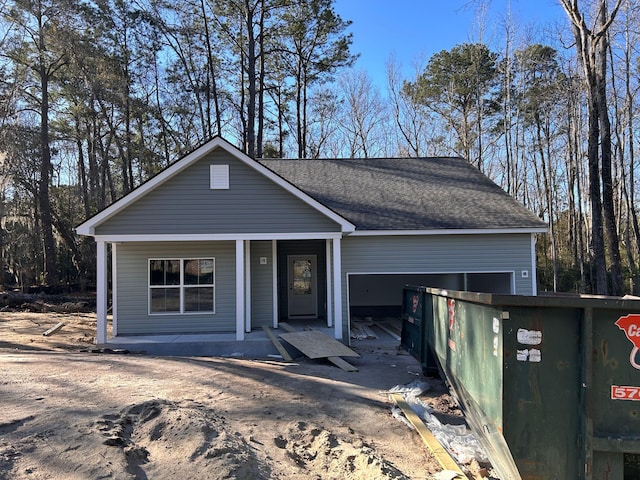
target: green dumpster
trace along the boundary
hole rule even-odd
[[[532,297],[447,291],[422,287],[406,287],[404,291],[402,344],[404,349],[413,344],[412,354],[426,366],[435,361],[448,380],[464,411],[471,426],[484,444],[488,454],[501,479],[547,480],[590,479],[624,480],[640,478],[640,300],[605,297],[567,296]],[[418,326],[423,335],[422,343],[416,339]],[[423,306],[412,311],[415,302]]]
[[[404,290],[403,297],[402,315],[401,347],[408,352],[420,362],[424,374],[438,374],[438,363],[427,344],[428,332],[425,330],[431,326],[424,319],[425,312],[432,309],[431,297],[426,295],[421,291],[415,291],[410,288]]]
[[[401,335],[401,347],[403,348],[418,360],[420,361],[424,369],[426,365],[422,355],[426,350],[426,336],[423,330],[424,320],[424,312],[423,314],[425,296],[424,292],[416,291],[409,289],[404,289],[403,294],[403,305],[402,309],[403,313],[403,321]]]

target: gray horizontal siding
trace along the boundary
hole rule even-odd
[[[419,273],[485,272],[531,270],[531,238],[529,234],[503,235],[448,235],[414,236],[352,237],[347,237],[342,241],[343,263],[343,272],[369,272],[392,273],[396,272]],[[530,278],[515,286],[523,288],[530,288]]]
[[[205,333],[234,333],[236,328],[235,309],[235,242],[183,242],[179,243],[159,242],[157,243],[125,243],[117,245],[117,315],[118,335],[143,335]],[[148,259],[153,258],[189,258],[192,257],[215,257],[215,314],[163,315],[149,315],[148,294]]]
[[[533,292],[533,279],[530,234],[506,234],[504,235],[449,235],[415,236],[351,237],[346,237],[342,243],[343,302],[345,319],[347,314],[347,273],[431,273],[515,272],[515,293],[530,296]],[[524,269],[529,272],[529,278],[522,278],[521,273]]]
[[[121,234],[198,234],[315,232],[340,231],[339,225],[252,168],[222,150],[217,150],[189,167],[142,197],[122,211],[106,221],[95,230],[98,235]],[[213,164],[229,165],[230,190],[210,190],[209,166]]]
[[[258,328],[264,325],[273,326],[273,272],[272,241],[253,241],[250,243],[251,253],[251,321],[252,329]],[[260,257],[267,257],[267,265],[260,264]]]

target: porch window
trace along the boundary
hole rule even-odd
[[[194,259],[149,259],[149,310],[151,314],[171,314],[215,313],[215,258],[196,258]]]

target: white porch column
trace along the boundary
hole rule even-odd
[[[332,278],[331,274],[332,270],[332,262],[328,260],[331,258],[331,243],[329,239],[325,240],[326,249],[326,253],[325,258],[327,259],[326,264],[326,278],[327,282],[326,289],[327,294],[326,297],[326,305],[327,323],[327,327],[331,327],[333,324],[333,319],[332,298],[333,294],[332,289]]]
[[[117,300],[118,296],[117,287],[117,243],[111,243],[111,250],[112,251],[111,258],[111,275],[112,295],[111,300],[112,308],[111,306],[112,316],[112,336],[118,336],[117,304]]]
[[[341,277],[342,273],[341,264],[341,238],[333,239],[333,253],[332,258],[333,262],[333,283],[334,317],[334,334],[335,338],[340,340],[343,338],[342,329],[343,324],[342,311],[342,286]]]
[[[251,332],[251,263],[250,240],[246,240],[244,243],[245,249],[245,314],[245,332]]]
[[[277,244],[277,240],[272,240],[272,254],[271,258],[272,264],[272,291],[273,313],[273,328],[278,328],[278,318],[279,314],[278,305],[278,273]]]
[[[244,242],[243,240],[236,240],[236,339],[240,341],[244,340],[245,302],[245,265]]]
[[[103,241],[97,241],[97,276],[96,281],[97,325],[96,344],[105,344],[107,340],[107,303],[108,291],[107,244]]]

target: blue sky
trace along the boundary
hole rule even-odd
[[[353,33],[353,53],[361,53],[355,68],[366,70],[379,87],[384,89],[386,82],[386,64],[391,54],[402,64],[404,78],[413,78],[416,61],[423,59],[422,66],[434,54],[442,50],[448,50],[461,43],[478,41],[481,35],[484,42],[495,49],[495,45],[503,45],[505,18],[510,7],[512,22],[520,35],[534,36],[540,42],[544,41],[545,31],[556,25],[566,25],[566,15],[557,0],[486,0],[482,2],[476,0],[335,0],[334,8],[342,18],[353,22],[349,30]],[[479,28],[478,6],[482,3],[488,5],[483,29]]]

